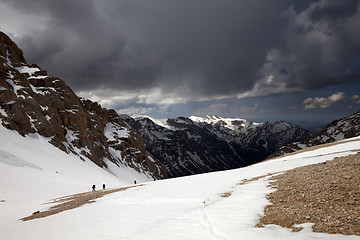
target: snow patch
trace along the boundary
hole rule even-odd
[[[22,88],[22,87],[15,84],[13,80],[10,79],[6,79],[6,81],[13,87],[13,91],[18,97],[17,91]]]
[[[49,76],[45,75],[43,76],[32,76],[28,78],[30,79],[44,79],[48,77]]]
[[[114,123],[110,122],[108,124],[107,122],[105,129],[104,128],[104,133],[108,141],[119,141],[119,139],[124,138],[128,138],[130,137],[130,133],[129,129],[126,128],[121,126],[115,125]]]
[[[43,107],[45,106],[39,105],[43,112],[45,112],[49,110],[49,107],[47,106]]]
[[[29,162],[25,160],[19,158],[12,154],[0,149],[0,163],[2,163],[13,166],[18,167],[27,167],[36,169],[41,170],[41,168],[36,165]]]
[[[107,159],[104,159],[105,164],[106,162],[107,168],[104,168],[105,170],[114,175],[129,182],[133,182],[135,180],[139,183],[148,182],[149,180],[153,180],[153,179],[148,177],[144,174],[137,172],[135,169],[121,165],[119,166]]]
[[[45,95],[48,94],[53,94],[51,93],[56,92],[56,89],[52,87],[34,87],[31,83],[30,86],[33,92],[37,94]]]
[[[7,117],[8,117],[8,116],[4,109],[0,109],[0,115]]]
[[[12,101],[2,103],[5,105],[8,105],[16,103],[14,100],[10,100]]]
[[[34,74],[36,72],[40,71],[40,69],[35,67],[30,67],[24,66],[22,67],[18,67],[14,69],[18,70],[21,74],[26,74],[26,73],[30,75],[30,76]]]
[[[68,143],[72,143],[73,141],[78,139],[79,132],[78,131],[74,131],[67,129],[66,128],[67,132],[67,133],[65,137],[66,137]]]

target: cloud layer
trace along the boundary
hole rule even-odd
[[[330,107],[331,105],[344,99],[345,98],[345,94],[342,92],[338,92],[326,98],[324,97],[309,98],[305,99],[303,103],[304,105],[304,109],[311,109],[322,108],[322,109]]]
[[[177,103],[234,97],[241,98],[263,96],[313,89],[350,82],[359,81],[360,49],[360,18],[359,1],[351,0],[334,1],[330,0],[310,1],[302,1],[295,6],[293,1],[281,0],[277,1],[229,0],[220,1],[214,0],[184,1],[170,0],[110,0],[106,1],[72,0],[55,1],[43,0],[24,1],[18,0],[1,0],[0,5],[0,27],[3,31],[15,34],[15,39],[23,49],[29,62],[37,63],[51,73],[64,79],[78,92],[86,93],[92,91],[92,98],[107,101],[111,105],[130,107],[130,103],[146,108],[150,105]],[[319,107],[327,106],[320,97],[306,105]],[[12,12],[13,19],[9,19],[5,12]],[[326,99],[327,104],[332,100]]]

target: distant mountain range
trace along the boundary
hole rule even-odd
[[[263,160],[281,146],[291,142],[298,141],[310,136],[310,132],[296,125],[282,121],[271,123],[257,123],[248,121],[244,119],[235,119],[212,116],[197,117],[193,116],[188,118],[182,117],[172,119],[168,119],[162,122],[148,117],[132,117],[125,115],[120,116],[129,124],[138,131],[143,138],[145,142],[146,149],[166,166],[169,177],[175,177],[236,168],[246,166]]]
[[[353,137],[360,136],[360,112],[356,113],[346,117],[339,120],[336,120],[329,124],[325,129],[320,132],[309,137],[301,141],[296,142],[288,144],[280,148],[268,157],[271,158],[284,155],[285,154],[294,152],[303,149],[314,146],[333,142]]]

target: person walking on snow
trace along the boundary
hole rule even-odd
[[[95,185],[92,186],[92,191],[95,191]]]

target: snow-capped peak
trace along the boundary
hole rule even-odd
[[[212,125],[219,125],[223,127],[225,127],[231,130],[236,130],[240,128],[245,128],[251,126],[255,126],[263,124],[261,123],[251,122],[245,119],[239,118],[226,118],[218,116],[206,115],[202,117],[192,116],[189,117],[192,121],[200,123],[206,123]]]
[[[169,119],[165,118],[167,119],[156,119],[147,115],[131,115],[130,117],[134,119],[134,120],[141,121],[146,121],[146,119],[150,120],[151,121],[156,125],[166,128],[171,130],[171,127],[167,124],[167,120]]]

